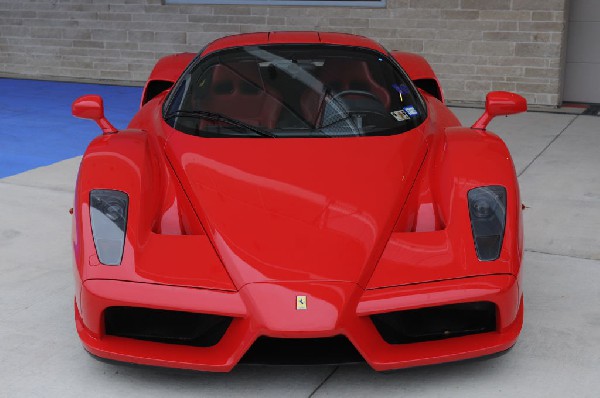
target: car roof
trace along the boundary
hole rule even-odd
[[[212,42],[203,50],[202,55],[206,55],[213,52],[229,48],[253,45],[280,44],[322,44],[339,45],[368,48],[385,54],[388,52],[380,44],[368,38],[357,35],[342,33],[307,31],[278,31],[276,32],[256,32],[223,37]]]

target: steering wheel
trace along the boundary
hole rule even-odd
[[[337,93],[331,98],[335,100],[340,97],[342,97],[348,95],[361,95],[376,100],[377,102],[381,102],[377,96],[370,92],[365,90],[345,90]]]
[[[345,90],[339,92],[332,96],[332,101],[343,102],[341,103],[348,104],[344,101],[342,101],[343,97],[350,96],[361,96],[369,100],[369,106],[365,106],[364,108],[353,110],[348,109],[349,112],[356,113],[369,113],[387,117],[388,115],[380,99],[374,94],[368,91],[362,90]]]
[[[389,117],[382,103],[378,97],[369,91],[361,90],[345,90],[337,93],[328,100],[323,113],[321,120],[320,128],[328,128],[340,123],[347,122],[351,119],[353,114],[370,114],[385,118]],[[366,99],[359,104],[348,103],[342,99],[347,96],[359,96]],[[346,125],[346,128],[357,130],[351,123]]]

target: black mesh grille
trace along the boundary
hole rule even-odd
[[[296,365],[315,364],[332,364],[364,362],[364,359],[348,339],[344,336],[340,335],[328,338],[279,338],[259,337],[241,360],[242,363],[263,364]]]
[[[209,314],[203,314],[133,307],[110,307],[105,310],[105,331],[107,335],[111,335],[164,343],[186,345],[202,347],[208,347],[217,344],[225,333],[233,318]]]
[[[372,315],[371,319],[384,340],[390,344],[404,344],[444,339],[466,335],[490,332],[496,330],[496,309],[495,304],[488,302],[476,302],[456,304]]]

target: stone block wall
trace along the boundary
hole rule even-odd
[[[337,31],[365,35],[378,41],[391,50],[411,51],[425,55],[441,79],[448,101],[482,101],[489,90],[511,90],[522,94],[533,104],[557,106],[560,102],[566,26],[567,0],[388,0],[385,8],[236,5],[173,5],[154,0],[0,0],[0,76],[132,84],[142,84],[158,58],[169,53],[187,51],[196,52],[209,42],[224,35],[256,31],[281,30],[306,30]]]

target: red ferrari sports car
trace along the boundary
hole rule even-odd
[[[197,54],[181,53],[160,59],[145,85],[140,109],[125,130],[118,131],[104,117],[102,98],[90,94],[73,102],[73,115],[96,121],[104,133],[93,140],[83,156],[76,185],[73,225],[76,327],[85,348],[95,356],[124,362],[211,371],[228,371],[240,362],[365,361],[377,371],[445,362],[503,352],[513,346],[522,328],[523,310],[520,270],[523,247],[521,205],[513,161],[503,141],[485,128],[493,117],[526,111],[526,101],[515,93],[497,92],[488,93],[484,115],[471,127],[463,127],[444,103],[443,92],[431,67],[420,55],[387,50],[368,38],[346,34],[315,32],[278,32],[235,35],[214,41]]]

